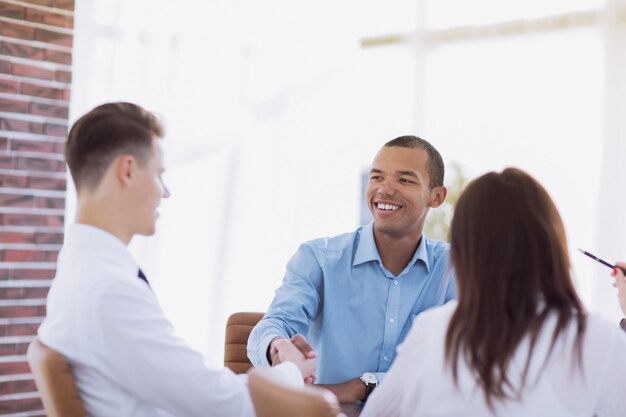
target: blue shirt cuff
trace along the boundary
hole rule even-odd
[[[270,367],[271,365],[267,358],[267,353],[270,344],[272,340],[278,337],[285,337],[277,334],[271,334],[273,335],[268,335],[264,337],[259,345],[258,359],[258,365],[262,367]]]

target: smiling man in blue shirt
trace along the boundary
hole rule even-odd
[[[415,136],[402,136],[387,143],[379,150],[373,162],[367,189],[367,202],[374,219],[371,223],[352,232],[330,238],[318,239],[303,243],[289,262],[283,282],[265,316],[252,331],[248,343],[248,355],[254,366],[269,366],[276,354],[275,341],[299,334],[305,335],[317,352],[317,382],[333,391],[341,402],[364,401],[389,368],[395,357],[397,345],[403,341],[416,315],[429,308],[442,305],[456,296],[455,278],[448,267],[448,244],[427,239],[422,233],[428,209],[439,207],[445,200],[448,190],[443,186],[444,164],[439,152],[428,142]]]

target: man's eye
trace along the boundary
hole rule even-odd
[[[408,179],[402,178],[400,180],[401,183],[412,184],[414,184],[414,181]]]
[[[379,180],[383,177],[379,176],[375,175],[376,176],[372,176],[371,175],[370,180]]]

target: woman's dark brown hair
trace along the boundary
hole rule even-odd
[[[500,173],[490,172],[471,182],[458,200],[451,226],[451,262],[456,272],[458,291],[458,305],[452,317],[447,331],[445,347],[446,361],[452,368],[454,382],[458,383],[458,365],[460,360],[465,360],[483,390],[488,406],[493,408],[494,400],[502,400],[512,397],[519,398],[527,375],[530,357],[542,327],[550,315],[557,315],[556,326],[552,335],[552,348],[557,337],[564,332],[572,320],[576,320],[577,330],[575,353],[580,366],[582,351],[582,339],[586,326],[586,314],[574,288],[570,272],[570,264],[564,228],[559,213],[545,189],[533,178],[519,169],[509,168]],[[519,344],[525,336],[530,338],[530,349],[522,377],[522,386],[514,388],[508,379],[507,368]]]

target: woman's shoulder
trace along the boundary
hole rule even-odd
[[[622,352],[626,352],[626,333],[620,328],[619,323],[607,319],[597,314],[588,314],[585,332],[586,345],[595,345],[607,348],[611,345],[615,345]]]
[[[416,318],[417,321],[423,321],[429,323],[435,323],[443,321],[447,322],[450,318],[456,309],[458,302],[455,300],[451,300],[443,305],[431,308],[419,314]]]
[[[618,321],[611,321],[604,317],[594,313],[587,314],[587,320],[586,331],[595,336],[600,334],[616,336],[614,335],[623,335],[626,341],[626,333],[620,327]]]

